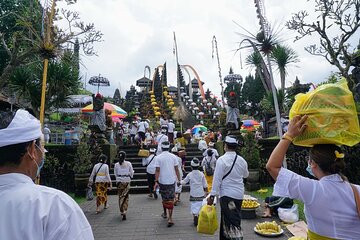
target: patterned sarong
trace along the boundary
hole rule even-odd
[[[117,186],[119,201],[119,205],[120,213],[122,214],[126,214],[128,207],[129,197],[130,183],[128,182],[120,182],[116,184],[118,185]]]
[[[206,175],[206,171],[204,171],[204,173],[207,183],[208,187],[208,191],[211,192],[212,188],[213,176],[208,176]]]
[[[99,206],[107,202],[107,188],[109,187],[109,183],[107,182],[97,182],[95,183],[96,193],[96,197],[97,195],[96,202],[97,206]]]
[[[220,239],[227,240],[239,240],[243,239],[243,233],[241,227],[241,210],[242,200],[239,200],[224,196],[220,198],[221,212],[220,236]]]
[[[173,184],[168,184],[170,185],[165,184],[161,184],[159,183],[161,198],[162,196],[162,203],[164,208],[169,209],[173,209],[174,205],[175,191],[175,183]]]

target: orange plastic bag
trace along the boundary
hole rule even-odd
[[[199,218],[197,228],[197,232],[200,233],[213,235],[216,231],[218,227],[218,223],[217,218],[216,209],[214,205],[208,206],[210,205],[205,204],[201,209],[199,214]]]
[[[360,131],[358,117],[354,100],[352,93],[348,88],[346,79],[342,79],[338,83],[332,84],[325,84],[320,86],[313,91],[303,94],[296,95],[294,103],[290,111],[289,116],[290,119],[297,115],[308,115],[307,127],[303,134],[295,138],[293,142],[296,145],[310,147],[316,144],[331,144],[352,146],[360,142]]]

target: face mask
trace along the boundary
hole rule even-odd
[[[40,174],[40,172],[44,164],[45,159],[43,157],[41,161],[39,166],[36,161],[34,160],[36,159],[33,159],[37,167],[37,171],[36,176],[37,178]]]
[[[43,154],[43,156],[41,160],[40,164],[39,166],[34,158],[32,158],[35,163],[37,167],[37,171],[36,176],[37,178],[40,174],[40,172],[42,168],[44,165],[45,160],[44,157],[44,152],[40,147],[35,144],[35,145]]]
[[[308,165],[306,169],[306,170],[311,176],[316,177],[312,171],[310,164],[308,162]]]

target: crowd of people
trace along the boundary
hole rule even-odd
[[[1,203],[0,229],[1,239],[94,239],[91,227],[81,209],[71,197],[56,189],[34,184],[34,179],[40,174],[46,152],[40,122],[25,110],[19,110],[15,112],[0,112],[0,195]],[[283,167],[282,163],[288,148],[293,139],[303,133],[307,125],[307,116],[296,116],[291,121],[286,132],[273,151],[267,163],[266,168],[275,181],[273,195],[284,198],[298,199],[304,202],[309,239],[358,239],[360,235],[360,186],[349,183],[347,179],[342,173],[345,167],[344,154],[338,146],[329,144],[315,145],[310,149],[307,171],[317,179],[311,179],[297,174]],[[158,188],[162,199],[162,217],[166,218],[168,228],[173,226],[174,205],[180,200],[181,185],[190,183],[191,214],[194,218],[194,224],[197,224],[199,211],[205,198],[206,204],[212,205],[217,198],[221,208],[220,239],[243,239],[241,224],[241,207],[244,196],[244,184],[243,179],[248,177],[249,173],[246,160],[236,153],[238,143],[235,137],[226,136],[224,140],[225,155],[218,157],[210,141],[203,150],[203,161],[195,158],[191,160],[192,171],[186,174],[185,179],[181,176],[183,160],[179,156],[179,150],[171,147],[170,137],[163,132],[164,140],[158,142],[158,149],[152,149],[150,156],[142,161],[147,170],[151,197],[157,198]],[[119,150],[114,170],[118,192],[120,214],[125,221],[129,202],[129,186],[134,173],[131,162],[126,160],[126,153]],[[108,207],[106,189],[112,187],[106,156],[101,155],[98,163],[94,166],[89,182],[95,183],[97,196],[96,207],[97,214],[101,211],[100,206]],[[210,191],[209,182],[212,186]]]

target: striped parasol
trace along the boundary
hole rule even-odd
[[[207,127],[204,126],[200,124],[193,126],[193,128],[191,130],[192,134],[195,134],[199,132],[200,131],[205,132],[207,131]]]
[[[111,117],[116,117],[121,119],[126,117],[127,116],[127,112],[125,111],[120,107],[116,105],[109,103],[105,102],[104,105],[104,109],[106,110],[110,110],[111,112]],[[85,114],[92,114],[93,112],[93,104],[91,104],[81,109],[81,112]]]

